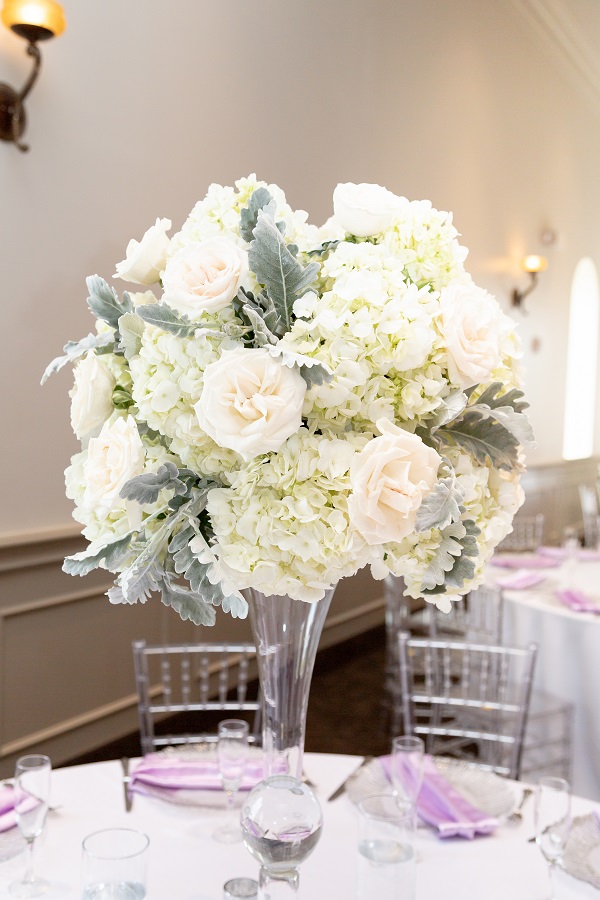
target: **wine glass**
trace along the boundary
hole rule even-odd
[[[536,842],[549,866],[550,890],[549,900],[554,900],[554,872],[557,861],[564,852],[569,834],[571,823],[571,806],[570,785],[563,779],[551,776],[547,776],[540,779],[536,789],[535,800],[535,824]]]
[[[50,794],[51,761],[46,755],[33,754],[21,757],[16,762],[14,786],[14,810],[19,828],[27,843],[28,858],[25,874],[22,881],[12,883],[9,887],[10,895],[19,898],[29,898],[41,896],[48,888],[48,882],[34,875],[33,860],[34,839],[42,833],[48,809]]]
[[[416,811],[416,804],[422,786],[424,770],[424,759],[425,749],[423,740],[416,736],[399,736],[392,739],[391,772],[391,778],[394,794],[398,800],[409,802]]]
[[[248,746],[249,725],[245,720],[227,719],[219,723],[217,749],[219,770],[227,803],[225,822],[214,832],[213,837],[219,841],[229,843],[241,841],[242,835],[239,820],[234,811],[235,801],[245,770]]]

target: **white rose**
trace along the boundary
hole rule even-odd
[[[495,299],[483,289],[471,284],[452,284],[442,291],[439,326],[446,344],[448,359],[448,374],[451,382],[464,389],[486,381],[492,372],[501,363],[501,342],[504,335],[506,319]]]
[[[386,230],[392,223],[395,217],[402,206],[402,199],[380,185],[364,183],[360,184],[346,183],[337,185],[333,195],[334,213],[335,221],[351,234],[360,237],[366,237],[378,234]]]
[[[103,425],[110,416],[114,410],[112,396],[116,381],[114,376],[100,358],[93,353],[88,353],[76,366],[74,370],[74,386],[70,393],[71,401],[71,425],[76,436],[83,441],[98,434]]]
[[[139,242],[133,239],[129,243],[126,250],[126,259],[116,265],[116,271],[114,276],[133,283],[149,285],[156,283],[160,280],[160,275],[166,264],[166,258],[170,240],[166,234],[172,223],[169,219],[157,219],[155,225],[148,229]]]
[[[134,307],[145,305],[149,305],[157,303],[157,296],[150,290],[143,292],[129,292],[130,299]]]
[[[180,250],[168,261],[163,276],[164,296],[167,303],[175,309],[196,320],[201,312],[216,313],[231,303],[248,271],[248,253],[223,236],[209,240],[190,244]]]
[[[289,368],[271,356],[266,349],[238,349],[224,351],[220,359],[206,367],[201,396],[194,408],[201,428],[221,447],[235,450],[247,461],[260,454],[278,450],[285,441],[300,428],[306,383],[296,368]]]
[[[124,504],[119,495],[124,483],[142,472],[144,464],[144,450],[137,426],[133,418],[129,416],[126,418],[120,417],[111,422],[106,422],[98,437],[89,440],[87,456],[84,465],[85,491],[83,503],[86,507],[108,510]]]
[[[376,423],[382,435],[369,441],[355,457],[349,469],[353,491],[347,502],[351,523],[369,544],[373,545],[400,541],[413,530],[417,511],[424,497],[432,488],[436,480],[441,459],[437,452],[425,444],[418,436],[399,428],[384,418]]]

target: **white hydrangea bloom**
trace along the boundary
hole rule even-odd
[[[366,438],[359,434],[348,434],[345,439],[331,439],[311,434],[304,427],[286,442],[279,452],[266,458],[252,460],[231,477],[231,487],[210,491],[207,506],[217,541],[215,552],[239,588],[253,587],[267,594],[287,595],[304,601],[316,601],[340,579],[353,574],[371,559],[373,552],[359,534],[351,528],[348,515],[348,497],[351,490],[350,465],[356,451],[364,446]]]

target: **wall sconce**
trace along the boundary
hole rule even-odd
[[[0,140],[12,142],[22,151],[26,151],[30,148],[19,140],[26,127],[26,116],[23,103],[37,79],[41,64],[41,54],[37,45],[39,41],[47,40],[62,33],[66,25],[63,9],[56,0],[5,0],[1,15],[1,19],[4,25],[16,34],[28,41],[27,54],[33,58],[33,69],[23,88],[18,92],[6,84],[0,83]]]
[[[511,297],[512,306],[522,308],[524,299],[532,292],[536,285],[538,274],[547,268],[547,258],[537,255],[528,255],[522,261],[522,270],[530,274],[530,284],[525,290],[513,289]]]

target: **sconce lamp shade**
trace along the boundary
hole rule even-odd
[[[1,16],[2,23],[13,32],[31,42],[45,40],[60,35],[66,27],[66,22],[63,10],[60,4],[54,0],[4,0]]]
[[[538,273],[546,270],[547,266],[547,258],[533,254],[525,257],[522,262],[523,271],[531,273]]]

